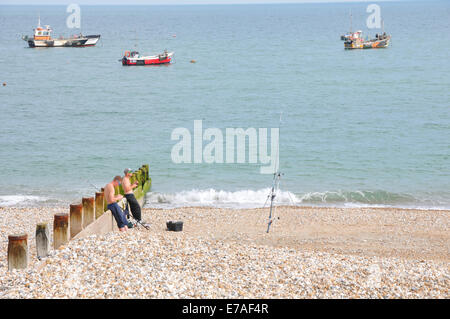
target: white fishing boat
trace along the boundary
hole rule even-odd
[[[37,28],[33,30],[35,34],[31,37],[27,36],[23,36],[22,39],[28,43],[29,47],[78,47],[95,46],[99,39],[100,39],[100,35],[89,35],[85,36],[81,34],[77,35],[67,38],[62,37],[56,38],[51,38],[51,32],[53,31],[49,25],[45,25],[44,27],[41,27],[39,19]]]

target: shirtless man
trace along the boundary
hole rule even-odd
[[[137,221],[141,221],[141,208],[137,200],[134,195],[133,190],[138,186],[138,182],[136,180],[136,182],[132,184],[130,183],[130,179],[132,175],[132,170],[128,168],[123,171],[125,175],[122,181],[123,189],[124,189],[124,193],[128,203],[130,204],[130,208],[132,215]]]
[[[124,213],[120,207],[116,202],[120,200],[124,197],[121,194],[115,195],[115,187],[120,185],[123,179],[119,176],[115,176],[112,182],[107,184],[104,189],[104,196],[107,202],[107,207],[112,213],[117,223],[117,225],[120,231],[127,231],[128,227],[127,228],[128,222]]]

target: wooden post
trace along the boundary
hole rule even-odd
[[[146,180],[149,180],[149,165],[148,164],[144,164],[144,165],[146,169]]]
[[[59,213],[54,215],[53,234],[53,245],[55,250],[59,248],[62,245],[66,244],[69,240],[69,215],[66,213]]]
[[[95,220],[94,209],[94,199],[95,198],[92,197],[88,198],[82,198],[83,212],[83,228],[85,228]]]
[[[138,172],[138,176],[139,186],[142,186],[143,184],[143,177],[142,170],[140,169],[136,172]]]
[[[104,212],[108,211],[107,210],[107,205],[108,205],[105,196],[104,198],[104,203],[103,208],[104,206]],[[101,191],[104,195],[104,188],[101,188]]]
[[[37,256],[40,260],[40,258],[48,256],[50,242],[48,224],[46,223],[38,223],[36,227],[36,231],[35,235],[36,241]]]
[[[138,182],[138,186],[140,186],[139,176],[138,171],[134,171],[133,175],[135,178],[135,182]]]
[[[70,207],[70,238],[72,238],[76,236],[83,228],[83,205],[81,204],[71,204]]]
[[[143,164],[141,168],[141,169],[143,173],[143,183],[144,181],[144,184],[147,179],[147,175],[146,168]]]
[[[104,212],[104,193],[102,192],[96,192],[95,195],[95,219],[98,219]]]
[[[8,236],[8,270],[17,269],[26,269],[28,265],[28,251],[27,236],[26,232],[21,234],[11,235]]]

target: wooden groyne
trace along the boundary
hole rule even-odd
[[[39,223],[36,227],[36,246],[38,259],[43,258],[48,254],[49,247],[53,247],[54,250],[58,249],[68,243],[70,240],[92,235],[99,235],[118,230],[115,220],[111,212],[107,208],[103,190],[96,192],[94,197],[83,197],[79,203],[71,204],[67,213],[59,213],[54,215],[53,226],[53,243],[50,244],[49,232],[47,223]],[[28,258],[29,258],[27,234],[13,234],[8,237],[9,241],[8,246],[8,269],[26,269],[28,265]],[[145,195],[151,188],[151,179],[149,175],[149,165],[145,164],[135,171],[130,179],[131,184],[138,182],[138,186],[134,189],[134,194],[142,208],[144,203]],[[115,189],[116,195],[120,194],[125,195],[121,185]]]

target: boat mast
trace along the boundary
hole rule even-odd
[[[350,35],[352,32],[352,13],[350,9]]]

